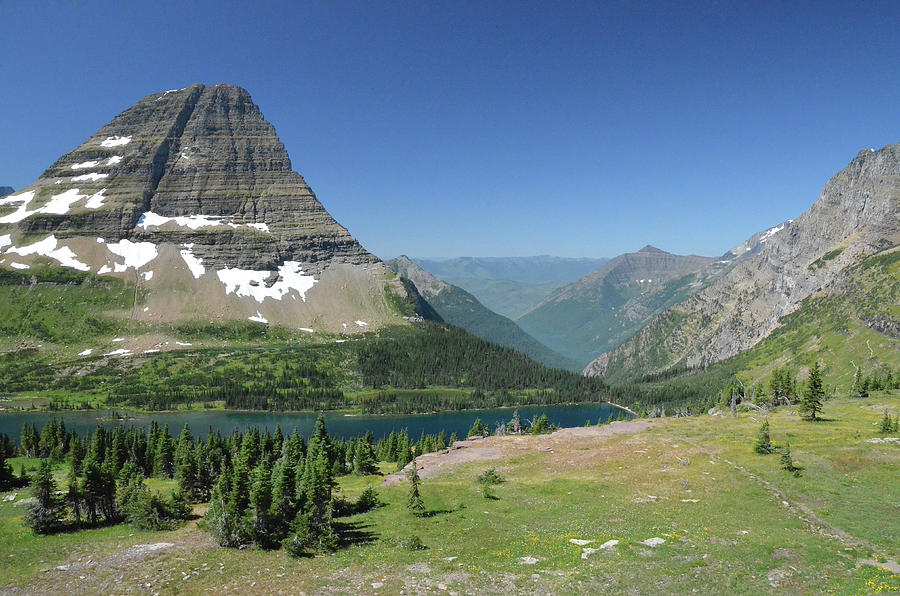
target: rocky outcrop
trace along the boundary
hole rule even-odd
[[[385,289],[406,299],[404,287],[375,256],[369,253],[325,210],[301,175],[294,171],[285,148],[246,90],[232,85],[196,86],[152,94],[117,116],[80,146],[62,156],[29,188],[0,200],[0,239],[9,234],[6,251],[16,251],[18,268],[39,257],[96,274],[122,276],[146,287],[152,300],[174,289],[181,292],[179,301],[166,300],[166,317],[180,318],[185,310],[203,315],[209,305],[220,309],[215,316],[269,319],[311,326],[314,321],[332,331],[369,328],[394,319],[385,301]],[[306,302],[318,293],[336,309],[351,309],[337,317]],[[47,243],[37,251],[28,249],[23,242],[43,238]],[[300,303],[296,308],[284,308],[284,297]],[[224,301],[209,292],[233,296]],[[340,285],[327,290],[327,280]],[[355,325],[356,318],[368,325]]]
[[[14,188],[10,186],[0,186],[0,198],[4,197],[15,192]]]
[[[865,149],[826,184],[819,199],[802,216],[755,237],[755,248],[731,251],[750,254],[731,267],[708,287],[664,312],[636,336],[615,350],[600,357],[585,368],[585,374],[619,378],[661,371],[674,366],[701,366],[731,357],[753,346],[777,328],[782,317],[794,311],[804,299],[832,284],[844,270],[866,257],[889,249],[900,243],[900,145],[890,145],[879,150]]]

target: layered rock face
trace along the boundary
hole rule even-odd
[[[755,248],[740,247],[731,254],[750,252],[705,289],[664,312],[630,341],[586,366],[585,374],[617,377],[638,375],[664,370],[676,365],[700,366],[729,358],[753,346],[777,328],[781,318],[797,309],[801,301],[817,292],[840,286],[833,283],[845,269],[869,255],[894,249],[900,242],[900,145],[890,145],[879,150],[865,149],[826,184],[820,197],[809,210],[796,219],[754,237]]]
[[[254,303],[250,313],[262,320],[268,317],[255,309],[267,310],[281,323],[318,322],[328,330],[363,329],[355,321],[365,315],[382,323],[394,317],[385,305],[383,284],[404,295],[403,284],[389,280],[390,272],[329,215],[299,173],[294,172],[283,144],[245,90],[231,85],[195,86],[153,94],[121,113],[80,146],[58,159],[32,186],[0,200],[0,240],[6,236],[4,267],[24,268],[35,258],[101,275],[120,275],[141,284],[166,312],[156,316],[173,319],[190,313],[239,318],[249,311],[238,303]],[[297,308],[284,308],[288,301],[301,303]],[[311,298],[322,294],[318,307]],[[327,311],[348,311],[332,317]],[[34,239],[45,243],[31,249]]]

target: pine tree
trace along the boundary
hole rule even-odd
[[[815,362],[809,372],[809,376],[800,404],[799,410],[802,416],[805,420],[812,421],[818,420],[817,414],[822,411],[825,393],[822,376],[822,372],[818,362]]]
[[[370,442],[364,439],[356,442],[353,463],[353,472],[357,475],[369,475],[378,473],[378,469],[376,459],[375,452]]]
[[[410,490],[407,503],[407,507],[415,516],[422,516],[425,512],[424,504],[420,494],[420,478],[418,474],[416,460],[413,459],[411,468],[408,473],[408,477],[410,484]]]
[[[761,454],[770,454],[774,451],[771,443],[769,431],[769,423],[766,419],[762,424],[758,432],[756,443],[754,445],[754,452]]]
[[[799,477],[801,468],[795,465],[792,458],[790,444],[788,440],[782,450],[781,461],[781,468]]]
[[[13,475],[13,470],[11,465],[7,462],[5,449],[0,449],[0,491],[4,491],[14,487],[17,483],[15,478]]]
[[[52,465],[50,459],[44,458],[40,463],[37,473],[32,484],[32,493],[35,501],[28,505],[25,518],[28,526],[37,534],[48,534],[58,530],[62,522],[63,506],[56,494],[57,487],[52,475]]]
[[[76,527],[80,527],[82,519],[81,510],[81,503],[82,499],[77,474],[74,468],[70,466],[70,469],[67,480],[68,484],[68,490],[66,496],[66,500],[75,520]]]
[[[253,538],[257,545],[263,548],[273,548],[277,543],[277,537],[275,531],[275,525],[270,514],[273,499],[271,479],[271,469],[267,459],[263,458],[262,462],[253,470],[252,485],[250,493],[250,507],[252,515],[252,526]]]

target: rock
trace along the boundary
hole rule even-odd
[[[654,537],[640,542],[642,545],[650,547],[656,547],[665,543],[666,541],[663,539],[658,537]]]
[[[569,542],[575,545],[582,546],[596,542],[593,540],[589,540],[579,539],[571,538],[573,539],[569,539]]]
[[[797,310],[803,300],[822,290],[854,299],[857,290],[849,282],[851,271],[863,258],[900,243],[900,205],[896,192],[900,179],[900,145],[888,145],[879,150],[863,150],[826,184],[818,200],[798,218],[757,234],[716,261],[719,271],[687,299],[670,307],[625,343],[585,367],[585,374],[592,376],[640,376],[664,370],[674,365],[690,367],[705,366],[731,357],[757,344],[779,326],[783,317]],[[886,334],[896,333],[897,321],[880,321],[861,311],[865,324]]]
[[[598,548],[605,550],[608,550],[613,548],[619,544],[619,540],[614,539],[606,541]]]
[[[17,497],[17,493],[13,493],[9,495],[8,495],[3,498],[3,502],[14,502]]]
[[[533,565],[539,562],[538,558],[530,556],[524,556],[519,558],[520,564],[527,565]]]
[[[582,551],[581,558],[587,560],[590,555],[599,551],[601,549],[595,548],[583,548]]]

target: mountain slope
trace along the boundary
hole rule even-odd
[[[352,333],[403,321],[392,295],[407,303],[413,298],[391,272],[329,215],[299,173],[294,172],[282,142],[245,90],[231,85],[197,86],[152,94],[117,116],[80,146],[61,157],[32,185],[0,200],[0,268],[22,271],[60,267],[106,278],[118,278],[134,289],[131,307],[112,314],[138,323],[159,324],[190,320],[220,322],[232,320],[327,332]]]
[[[864,150],[826,184],[820,197],[809,210],[793,221],[772,230],[756,253],[734,266],[707,288],[664,312],[633,338],[615,350],[603,355],[586,367],[585,374],[624,378],[668,369],[674,366],[701,366],[729,358],[757,344],[781,325],[782,318],[796,311],[804,300],[823,290],[841,294],[840,286],[834,284],[847,270],[874,254],[889,250],[900,242],[900,145],[891,145],[878,150]],[[896,277],[887,283],[898,284]]]
[[[437,278],[426,271],[405,256],[386,262],[394,271],[414,284],[419,294],[423,296],[445,322],[461,327],[481,339],[514,349],[547,366],[576,370],[581,367],[577,363],[554,352],[523,331],[512,321],[486,308],[473,296],[464,290]]]
[[[620,255],[572,284],[559,289],[534,309],[518,320],[521,327],[547,345],[565,355],[585,363],[626,340],[664,308],[685,298],[699,283],[698,273],[716,260],[708,257],[674,255],[648,245],[637,252]]]
[[[430,273],[469,292],[492,311],[513,319],[526,313],[560,287],[574,281],[605,263],[609,259],[571,258],[548,256],[528,257],[463,257],[451,259],[430,259],[412,258],[414,262]]]

